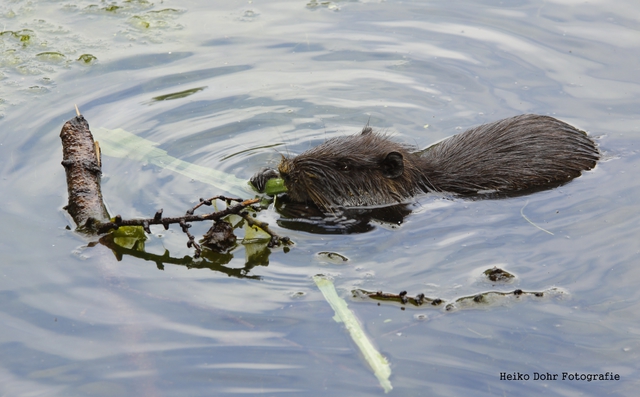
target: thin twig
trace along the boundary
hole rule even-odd
[[[163,218],[157,215],[152,218],[144,219],[122,220],[120,216],[116,216],[114,222],[109,222],[98,224],[98,231],[100,234],[105,233],[112,229],[116,229],[121,226],[145,226],[162,224],[167,229],[170,224],[179,224],[182,222],[192,222],[210,220],[217,220],[225,216],[232,214],[237,214],[247,207],[260,201],[260,199],[252,199],[243,201],[236,205],[217,212],[201,215],[187,215],[180,217],[171,217]]]
[[[270,229],[267,223],[260,221],[252,217],[245,212],[238,214],[243,217],[247,222],[251,226],[256,226],[263,230],[270,235],[271,235],[271,239],[269,243],[269,247],[273,247],[278,246],[282,244],[287,245],[291,245],[292,241],[287,237],[281,237],[276,234],[272,229]]]
[[[242,202],[245,200],[238,198],[231,198],[224,196],[218,195],[220,196],[215,196],[206,200],[202,198],[199,199],[199,203],[197,204],[191,209],[186,212],[186,215],[193,215],[195,211],[196,210],[203,205],[211,206],[215,200],[219,200],[224,201],[228,204],[229,204],[233,201],[238,202]]]

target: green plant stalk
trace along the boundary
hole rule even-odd
[[[331,306],[335,312],[334,320],[337,322],[343,322],[351,337],[360,350],[366,361],[370,366],[384,391],[387,393],[393,389],[389,378],[391,374],[391,370],[388,361],[382,354],[378,352],[362,329],[357,319],[344,300],[339,297],[331,280],[323,275],[317,275],[312,278],[327,301]]]
[[[103,154],[110,157],[125,158],[151,163],[157,166],[183,175],[195,180],[209,184],[238,197],[250,196],[254,193],[250,188],[247,181],[221,171],[193,164],[168,155],[166,151],[155,147],[157,144],[122,129],[111,130],[104,128],[99,128],[94,131],[93,135],[99,143]]]

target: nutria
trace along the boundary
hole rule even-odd
[[[592,169],[600,157],[599,150],[586,133],[552,117],[537,115],[521,115],[473,128],[444,140],[422,151],[412,146],[393,141],[387,135],[375,132],[367,125],[360,134],[335,138],[292,158],[283,157],[278,167],[279,174],[284,181],[290,199],[299,202],[313,202],[322,210],[341,207],[388,205],[406,201],[417,194],[425,192],[448,192],[462,196],[474,196],[492,194],[506,195],[546,189],[563,184],[580,175],[582,171]],[[276,172],[262,169],[251,181],[256,185],[264,184],[258,180],[273,177]]]

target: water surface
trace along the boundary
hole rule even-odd
[[[350,307],[371,339],[392,364],[393,395],[631,395],[637,389],[640,357],[640,271],[638,267],[638,165],[639,36],[635,2],[522,1],[518,2],[316,1],[165,1],[65,2],[16,0],[0,4],[0,36],[0,169],[1,175],[0,388],[2,395],[109,396],[302,395],[380,395],[382,389],[310,277],[329,273],[345,300],[354,287],[452,299],[490,290],[542,291],[556,286],[565,294],[452,312],[428,308],[400,310],[397,305],[350,301]],[[242,245],[219,265],[200,269],[168,264],[160,271],[154,262],[126,255],[118,260],[105,246],[87,247],[87,241],[65,227],[73,225],[63,210],[67,197],[58,133],[64,122],[74,116],[76,103],[93,128],[121,128],[154,142],[171,156],[247,179],[263,165],[275,166],[282,154],[296,154],[326,139],[359,131],[367,123],[419,148],[478,124],[522,113],[548,113],[595,135],[605,157],[595,170],[558,189],[506,200],[467,201],[428,196],[418,198],[414,211],[399,228],[377,223],[370,233],[330,236],[274,227],[297,243],[288,253],[275,248],[264,263],[248,266]],[[103,192],[110,210],[127,218],[152,216],[158,208],[177,216],[202,198],[224,193],[209,185],[144,162],[104,156]],[[193,254],[180,230],[158,228],[145,244],[147,252],[179,258]],[[533,381],[533,373],[577,373],[619,373],[621,381]],[[480,280],[479,272],[498,264],[518,277],[510,285],[491,285]],[[501,372],[530,374],[530,381],[500,381]],[[350,260],[338,266],[317,253],[339,252]],[[270,209],[259,216],[274,226],[280,215]],[[206,232],[206,226],[196,226],[193,234]]]

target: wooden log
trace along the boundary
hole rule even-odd
[[[91,233],[96,233],[95,227],[100,223],[109,221],[109,215],[103,201],[101,190],[101,163],[98,146],[91,133],[88,123],[82,115],[78,114],[78,116],[66,122],[63,127],[60,134],[63,147],[63,159],[62,164],[65,168],[68,191],[68,204],[65,208],[71,216],[79,229]]]

